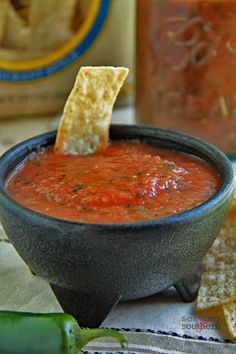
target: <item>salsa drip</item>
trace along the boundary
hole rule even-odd
[[[31,209],[47,215],[63,219],[83,222],[106,223],[133,222],[155,219],[183,212],[197,206],[212,196],[220,186],[220,179],[218,174],[210,165],[199,159],[189,155],[137,142],[114,142],[109,144],[105,151],[85,156],[62,154],[55,152],[52,148],[34,153],[22,164],[15,171],[9,179],[6,186],[7,192],[19,203]]]

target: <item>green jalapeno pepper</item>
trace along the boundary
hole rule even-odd
[[[44,314],[21,312],[0,311],[0,354],[76,354],[91,340],[101,337],[112,337],[119,341],[123,347],[125,343],[125,338],[121,333],[108,329],[99,328],[93,329],[84,329],[80,328],[75,318],[70,315],[63,313],[50,313]]]

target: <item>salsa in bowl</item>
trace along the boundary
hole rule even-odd
[[[6,190],[12,198],[21,204],[43,214],[68,220],[82,222],[115,223],[145,221],[172,215],[188,210],[200,204],[209,198],[219,189],[221,182],[219,174],[209,163],[191,155],[151,145],[144,142],[132,141],[115,141],[111,141],[104,151],[87,155],[74,155],[59,153],[52,148],[42,149],[29,155],[25,161],[19,165],[7,181]]]
[[[51,152],[50,148],[55,142],[56,132],[41,135],[15,146],[0,158],[0,220],[10,240],[20,255],[33,272],[48,281],[64,310],[77,317],[82,326],[98,326],[118,301],[136,299],[154,294],[172,285],[176,287],[184,299],[189,301],[195,297],[197,287],[193,284],[192,275],[196,273],[199,264],[220,230],[224,217],[234,196],[234,173],[232,165],[225,155],[214,147],[201,140],[173,131],[149,127],[112,125],[110,131],[111,144],[108,148],[112,156],[117,154],[116,146],[122,150],[123,160],[125,151],[126,164],[122,166],[120,157],[116,157],[118,165],[114,166],[114,174],[108,175],[103,152],[98,155],[104,160],[98,168],[93,164],[89,167],[99,171],[88,173],[87,186],[84,177],[87,168],[83,164],[81,179],[77,185],[71,185],[60,169],[55,172],[55,166],[45,162],[45,170],[51,170],[52,174],[47,176],[56,180],[59,186],[50,198],[67,196],[66,191],[69,187],[69,197],[81,195],[95,178],[102,183],[96,186],[95,199],[89,194],[82,194],[88,208],[98,210],[98,204],[109,205],[106,212],[114,208],[120,208],[118,201],[132,206],[127,207],[138,212],[138,218],[126,219],[122,210],[122,217],[115,214],[116,221],[112,216],[97,215],[93,210],[94,219],[76,221],[61,215],[49,215],[29,205],[25,205],[13,195],[13,191],[21,193],[17,179],[26,167],[27,178],[30,182],[31,173],[28,167],[37,162],[37,154],[49,159]],[[134,207],[137,189],[137,179],[141,197],[154,194],[156,207],[149,212],[157,212],[158,204],[157,192],[166,196],[171,188],[180,196],[174,207],[179,209],[166,215],[144,219],[139,216],[146,213],[143,208]],[[188,207],[185,211],[180,209],[191,196],[186,197],[180,187],[185,183],[190,186],[185,169],[189,169],[189,165],[193,166],[192,189],[198,188],[193,201],[189,202]],[[44,184],[45,174],[34,166],[34,171],[39,177],[35,188],[39,188],[41,198],[52,191]],[[156,163],[163,174],[168,173],[163,180],[157,178],[153,169],[153,150]],[[207,180],[207,192],[202,200],[195,201],[199,196],[199,184]],[[127,193],[123,190],[121,178],[113,182],[120,174],[125,167]],[[69,167],[69,160],[74,158],[64,155],[68,165],[62,163],[70,175],[77,172]],[[25,183],[30,203],[34,200],[34,193],[29,189],[30,183]],[[134,149],[137,158],[127,157],[127,151]],[[109,186],[106,182],[107,193],[104,193],[104,177],[109,179]],[[179,165],[178,156],[186,162],[187,166]],[[141,153],[136,151],[137,146],[145,146]],[[15,190],[10,190],[10,182],[14,182]],[[204,181],[200,183],[200,176],[205,174]],[[54,206],[59,208],[60,204],[53,200]],[[65,190],[60,194],[56,194],[58,189]],[[204,168],[197,177],[199,167]],[[149,183],[142,183],[150,178]]]

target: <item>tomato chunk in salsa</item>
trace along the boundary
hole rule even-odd
[[[143,143],[128,141],[113,141],[108,146],[105,151],[85,156],[62,154],[56,152],[51,148],[34,153],[16,169],[7,181],[6,190],[17,202],[40,213],[63,219],[83,222],[106,223],[135,222],[149,220],[163,217],[186,211],[200,204],[212,196],[220,186],[220,178],[216,170],[205,162],[193,156],[178,152],[156,147]]]

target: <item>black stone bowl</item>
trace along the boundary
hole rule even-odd
[[[159,292],[172,285],[176,287],[185,301],[194,300],[200,283],[196,273],[203,257],[213,242],[222,225],[224,216],[232,201],[234,193],[234,173],[231,163],[225,155],[214,147],[198,139],[177,132],[150,127],[113,125],[110,130],[110,136],[112,140],[131,139],[138,139],[154,145],[173,149],[199,156],[213,166],[221,174],[222,183],[219,191],[207,201],[189,211],[172,216],[145,222],[110,224],[102,224],[73,222],[46,216],[24,207],[13,200],[4,189],[6,180],[18,164],[28,156],[31,152],[54,143],[56,132],[40,135],[15,146],[3,155],[0,160],[0,220],[7,235],[17,251],[33,273],[46,279],[50,284],[58,300],[65,311],[74,315],[82,326],[98,326],[117,302],[145,297]]]

